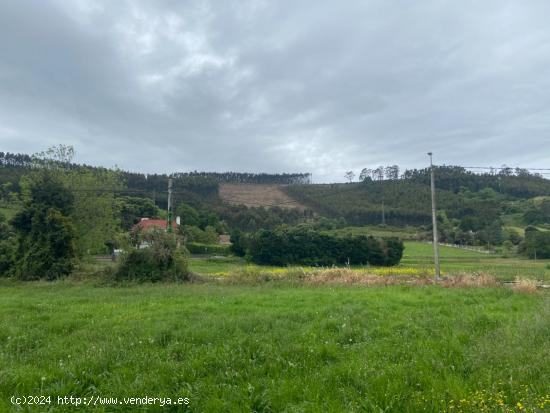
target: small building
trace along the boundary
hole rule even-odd
[[[167,220],[161,219],[141,218],[140,222],[139,222],[134,226],[134,230],[135,229],[143,231],[150,229],[155,228],[166,230],[167,226]],[[172,223],[173,227],[173,231],[176,232],[178,227],[175,221]]]
[[[154,229],[161,230],[165,231],[167,227],[167,221],[163,219],[158,219],[142,218],[132,229],[132,236],[137,244],[139,249],[146,248],[150,246],[149,242],[143,240],[138,234],[146,232]],[[172,222],[174,235],[178,233],[178,224],[174,221]],[[179,246],[179,240],[178,243]]]
[[[220,235],[219,234],[219,238],[218,243],[221,245],[230,245],[232,244],[230,240],[230,235],[224,234]]]

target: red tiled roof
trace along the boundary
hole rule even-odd
[[[165,230],[167,226],[167,221],[162,219],[143,219],[134,226],[142,230],[146,230],[155,227]],[[174,231],[175,230],[177,230],[177,226],[176,221],[172,223]]]
[[[230,235],[221,234],[223,235],[219,235],[219,244],[223,244],[227,245],[231,244],[230,237]]]

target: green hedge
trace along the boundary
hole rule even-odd
[[[185,245],[191,254],[207,254],[226,255],[230,255],[230,245],[208,244],[190,242]]]
[[[529,258],[546,259],[550,258],[550,232],[546,231],[541,231],[532,226],[528,226],[525,230],[525,239],[523,245],[521,245],[521,249]]]
[[[403,254],[404,247],[402,241],[396,238],[375,238],[371,236],[338,236],[321,233],[306,225],[301,225],[296,227],[281,226],[272,231],[264,230],[244,236],[232,237],[232,242],[236,243],[238,241],[240,249],[246,251],[246,255],[255,263],[270,265],[282,265],[295,264],[321,266],[328,266],[338,264],[362,265],[369,264],[377,266],[391,266],[399,264]]]

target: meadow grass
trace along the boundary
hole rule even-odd
[[[445,246],[440,246],[441,266],[443,273],[450,276],[464,272],[473,273],[486,273],[494,276],[501,281],[512,281],[518,278],[528,278],[546,282],[550,281],[550,260],[531,260],[520,257],[504,258],[496,254],[486,254],[478,252]],[[405,249],[403,258],[399,266],[393,267],[383,267],[351,266],[355,269],[381,275],[428,275],[433,274],[433,252],[431,244],[418,242],[405,242]],[[244,259],[236,257],[216,258],[203,257],[190,259],[190,267],[192,271],[204,275],[227,276],[243,270],[250,272],[280,272],[286,270],[291,271],[300,268],[310,272],[313,268],[309,267],[283,267],[263,266],[247,263]]]
[[[425,242],[418,242],[406,241],[405,243],[404,258],[422,258],[426,257],[433,258],[433,248],[431,243]],[[480,258],[486,258],[491,255],[477,251],[440,245],[440,258],[465,258],[469,259]]]
[[[450,275],[463,272],[481,272],[490,274],[504,281],[511,281],[517,278],[530,278],[546,282],[550,280],[550,260],[533,260],[517,256],[505,258],[497,254],[487,254],[445,246],[440,246],[441,266],[443,272]],[[433,254],[432,245],[428,243],[412,242],[406,242],[404,255],[399,266],[425,269],[433,272]]]
[[[396,227],[385,225],[369,225],[371,226],[351,227],[347,227],[339,229],[323,231],[327,233],[337,235],[345,235],[349,234],[355,236],[360,235],[380,237],[398,237],[405,240],[413,240],[430,234],[416,227],[409,226],[403,227]]]
[[[51,411],[65,411],[316,412],[365,412],[520,411],[546,411],[550,406],[550,301],[547,293],[525,294],[502,288],[445,289],[440,287],[309,287],[272,283],[256,285],[176,284],[105,287],[67,281],[51,283],[4,283],[0,284],[0,411],[18,411],[9,404],[10,395],[147,396],[189,397],[190,406],[174,408],[115,406],[79,409],[55,406]],[[47,411],[43,408],[28,411]]]

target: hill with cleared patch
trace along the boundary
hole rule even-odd
[[[244,205],[250,207],[268,207],[277,206],[281,208],[299,209],[302,210],[306,208],[282,190],[282,185],[266,184],[243,184],[221,183],[219,186],[219,197],[224,201],[233,205]]]
[[[221,172],[186,172],[170,174],[173,181],[173,204],[177,210],[183,203],[201,213],[201,226],[205,227],[223,221],[220,231],[240,230],[247,232],[276,227],[281,224],[295,225],[300,223],[318,221],[319,228],[334,229],[346,226],[367,226],[378,225],[400,227],[415,227],[421,232],[429,232],[431,225],[430,173],[429,169],[407,170],[400,174],[398,166],[386,167],[380,167],[369,174],[366,167],[360,175],[361,182],[341,184],[311,184],[311,175],[306,173],[284,173],[280,174]],[[500,168],[498,172],[474,173],[459,166],[435,166],[436,192],[440,238],[443,242],[467,245],[500,245],[506,240],[518,246],[524,236],[526,226],[534,226],[542,230],[550,230],[550,180],[523,169]],[[13,215],[21,198],[21,178],[42,161],[25,154],[0,153],[0,212],[8,218]],[[116,197],[138,203],[140,198],[152,200],[154,205],[162,209],[166,208],[169,176],[165,174],[147,174],[123,171],[117,171],[122,187],[113,191]],[[100,173],[105,169],[64,162],[63,168],[91,173]],[[107,186],[100,191],[110,190]]]

